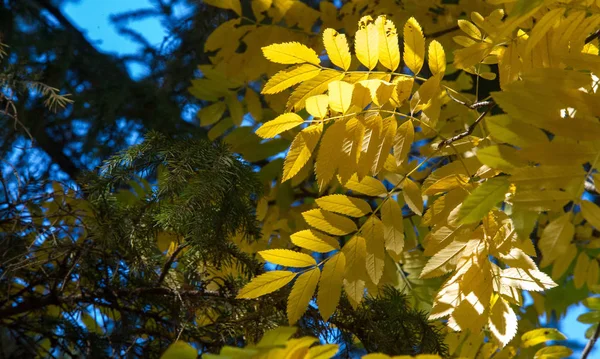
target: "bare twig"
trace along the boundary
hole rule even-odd
[[[596,328],[595,332],[594,333],[586,345],[582,353],[581,358],[582,359],[587,359],[588,356],[591,352],[597,340],[600,335],[600,323]]]
[[[182,244],[174,251],[164,266],[161,274],[158,280],[158,281],[157,285],[160,286],[163,282],[165,279],[168,272],[176,258],[181,251],[189,245],[187,244]]]
[[[600,29],[598,30],[597,30],[593,33],[588,36],[585,41],[585,44],[587,44],[591,42],[597,38],[600,37]]]

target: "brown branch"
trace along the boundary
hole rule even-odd
[[[468,127],[467,130],[452,137],[444,140],[439,143],[437,147],[437,149],[442,149],[442,148],[470,135],[474,130],[476,127],[483,119],[489,112],[493,106],[489,106],[475,121],[475,122]]]
[[[428,34],[425,35],[425,38],[433,38],[440,37],[449,33],[459,30],[459,26],[455,26],[453,27]]]
[[[585,40],[585,44],[587,44],[591,42],[597,38],[600,37],[600,29],[598,30],[597,30],[588,36]]]
[[[600,335],[600,324],[598,324],[594,333],[586,345],[582,353],[581,358],[582,359],[586,359],[591,352],[597,340]]]
[[[163,282],[165,279],[167,274],[176,258],[181,251],[189,245],[187,244],[182,244],[174,251],[168,260],[163,267],[163,269],[159,278],[158,281],[157,285],[160,286]]]

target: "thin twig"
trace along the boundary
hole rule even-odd
[[[591,352],[597,340],[600,335],[600,323],[596,328],[595,332],[594,333],[586,345],[582,353],[581,358],[582,359],[586,359]]]
[[[169,259],[165,264],[163,268],[162,272],[158,280],[158,287],[162,284],[165,279],[168,272],[171,266],[180,252],[185,248],[189,245],[188,244],[184,244],[182,245],[181,245],[174,251]]]
[[[585,41],[585,44],[588,44],[597,38],[600,37],[600,29],[598,30],[597,30],[593,33],[588,36]]]
[[[483,119],[489,112],[493,106],[489,106],[475,121],[472,125],[469,126],[467,130],[452,137],[442,141],[438,144],[437,149],[441,149],[444,147],[470,135],[474,130],[476,127]]]

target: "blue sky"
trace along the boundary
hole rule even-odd
[[[92,44],[102,51],[122,55],[134,53],[138,50],[137,44],[119,34],[115,26],[111,24],[110,19],[111,15],[136,9],[152,7],[148,0],[82,0],[75,2],[68,2],[62,6],[63,12],[85,35]],[[141,32],[148,41],[152,44],[160,45],[167,33],[158,20],[150,18],[140,21],[131,22],[131,28]],[[129,69],[132,76],[137,77],[144,74],[145,68],[138,64],[130,64]]]
[[[137,44],[118,34],[117,30],[110,22],[110,15],[136,9],[151,7],[149,0],[81,0],[76,2],[68,2],[62,6],[63,12],[85,35],[96,47],[102,51],[122,55],[134,53],[138,50]],[[583,346],[587,341],[584,336],[587,326],[576,321],[577,316],[585,312],[586,308],[581,305],[572,308],[560,328],[570,340],[580,342]],[[151,44],[160,45],[167,33],[158,20],[154,19],[148,19],[140,21],[135,21],[130,24],[133,29],[140,31]],[[129,68],[130,74],[135,77],[139,77],[145,73],[146,69],[138,64],[131,64]],[[596,347],[590,358],[600,357],[600,342]],[[575,352],[572,358],[578,358],[581,352]]]

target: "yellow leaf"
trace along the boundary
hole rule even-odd
[[[490,330],[495,339],[499,341],[504,346],[513,339],[517,332],[518,323],[518,319],[514,311],[506,301],[502,298],[498,298],[490,310],[489,325]]]
[[[390,359],[391,357],[385,354],[377,353],[370,353],[372,354],[368,354],[362,357],[361,359]],[[408,357],[411,358],[413,357]]]
[[[588,255],[584,252],[580,252],[577,259],[573,273],[574,275],[574,284],[576,289],[582,288],[586,281],[587,273],[590,262]]]
[[[600,229],[600,208],[594,203],[586,200],[581,203],[581,212],[585,220],[591,224],[591,225],[597,229]]]
[[[530,270],[518,268],[510,268],[501,270],[500,277],[500,282],[505,285],[520,289],[531,291],[541,291],[555,287],[558,285],[546,274],[538,270]]]
[[[161,359],[196,359],[198,356],[198,351],[189,344],[181,341],[176,341],[167,348],[165,352],[161,355]]]
[[[262,48],[263,54],[267,59],[273,62],[283,64],[291,64],[310,63],[316,65],[320,65],[320,60],[317,53],[313,50],[306,46],[297,42],[289,42],[287,43],[273,44]]]
[[[544,211],[556,211],[561,209],[570,201],[574,199],[574,196],[568,192],[553,190],[546,190],[544,191],[518,191],[512,199],[511,201],[515,207],[523,210],[527,209],[528,210],[541,212]]]
[[[506,145],[493,145],[477,150],[477,158],[484,164],[492,168],[497,169],[505,170],[509,172],[512,168],[522,166],[526,164],[517,154],[517,150]]]
[[[340,194],[335,194],[316,199],[317,205],[321,208],[328,211],[342,214],[353,217],[361,217],[371,212],[371,207],[367,202],[361,199],[350,197]]]
[[[480,40],[482,39],[482,35],[480,31],[475,24],[474,24],[467,20],[464,20],[460,19],[459,21],[458,19],[458,24],[459,28],[469,36],[476,40]]]
[[[403,191],[402,192],[404,200],[410,209],[417,215],[422,216],[424,207],[423,198],[420,190],[417,184],[408,177],[404,179],[402,186]]]
[[[275,291],[281,288],[291,281],[295,277],[297,273],[286,271],[269,271],[255,278],[249,283],[241,289],[236,298],[239,299],[253,299]]]
[[[345,114],[349,109],[352,102],[352,93],[355,85],[342,81],[334,81],[328,84],[329,105],[332,110]]]
[[[320,345],[310,348],[308,354],[308,358],[313,359],[329,359],[334,357],[338,351],[338,344],[326,344],[324,345]]]
[[[574,353],[571,349],[565,346],[553,345],[554,346],[545,347],[538,350],[535,354],[534,359],[553,359],[568,358]]]
[[[306,249],[316,252],[322,253],[326,253],[339,248],[339,243],[334,238],[313,230],[302,230],[291,235],[290,239],[294,245]]]
[[[399,255],[400,255],[404,246],[404,232],[402,211],[399,204],[391,198],[388,198],[383,204],[381,210],[381,218],[384,228],[385,249]]]
[[[385,261],[385,250],[384,227],[381,221],[376,216],[372,215],[363,225],[362,230],[366,244],[366,265],[367,273],[374,284],[378,284],[380,279],[383,274]]]
[[[551,275],[554,280],[559,280],[567,271],[571,264],[575,259],[577,255],[577,250],[575,246],[569,246],[566,252],[556,258],[553,265]],[[542,264],[539,265],[542,266]]]
[[[599,149],[597,145],[593,143],[574,143],[554,142],[535,144],[521,150],[521,155],[526,158],[538,163],[549,165],[565,165],[583,164],[593,160],[599,152]]]
[[[288,298],[287,305],[287,314],[290,325],[294,325],[306,310],[317,286],[320,275],[320,271],[318,267],[315,268],[300,275],[294,284]]]
[[[290,70],[284,70],[280,71],[269,79],[269,80],[265,85],[261,93],[264,94],[275,94],[283,91],[297,84],[313,78],[319,74],[321,70],[317,67],[307,64],[302,64]]]
[[[378,32],[378,49],[379,53],[378,58],[382,65],[391,71],[395,71],[398,67],[400,63],[400,56],[397,31],[393,22],[387,19],[385,15],[380,15],[375,22],[375,26]]]
[[[348,189],[355,192],[371,196],[379,196],[387,194],[387,190],[383,184],[378,180],[372,177],[366,176],[360,181],[358,181],[357,176],[353,175],[351,178],[344,186]]]
[[[590,260],[586,278],[586,283],[588,287],[589,288],[593,288],[598,282],[598,281],[600,274],[600,267],[598,261],[594,259]]]
[[[520,121],[513,119],[507,115],[497,115],[495,116],[489,116],[485,117],[485,121],[487,129],[496,140],[514,145],[520,147],[525,147],[535,143],[548,143],[548,136],[541,130],[538,128]]]
[[[378,31],[370,16],[363,16],[359,22],[359,28],[355,35],[355,49],[356,55],[359,61],[371,71],[377,64],[379,56],[379,51],[378,46],[379,44]]]
[[[565,340],[568,338],[556,329],[552,328],[541,328],[529,331],[522,335],[521,340],[521,347],[526,348],[531,347],[544,342],[549,341]]]
[[[242,122],[245,111],[243,109],[242,103],[236,98],[238,97],[233,95],[225,98],[229,111],[231,119],[235,125],[240,126]]]
[[[382,80],[376,79],[370,79],[368,80],[363,80],[356,83],[361,85],[369,90],[370,100],[378,106],[382,106],[386,104],[392,95],[395,89],[395,84],[390,83]]]
[[[271,7],[273,0],[252,0],[251,5],[254,14],[256,18],[259,23],[264,19],[264,15],[262,13]]]
[[[341,184],[345,184],[358,170],[358,165],[357,163],[362,149],[362,145],[365,135],[365,126],[356,118],[352,118],[345,122],[345,135],[342,147],[342,152],[339,158],[339,163],[337,164],[338,170],[338,178]]]
[[[468,69],[475,65],[480,63],[491,52],[493,45],[489,43],[485,42],[478,42],[466,48],[454,51],[454,66],[459,69]]]
[[[283,173],[282,182],[285,182],[295,176],[306,164],[311,157],[314,150],[320,138],[323,126],[322,123],[314,126],[310,126],[302,130],[295,138],[285,159]]]
[[[255,91],[248,87],[245,94],[245,101],[249,112],[256,122],[262,122],[263,116],[263,110],[262,105],[260,99],[258,95]]]
[[[348,45],[346,37],[344,34],[340,34],[334,29],[329,28],[324,31],[323,36],[323,42],[329,58],[333,64],[347,71],[349,69],[351,62],[351,56]]]
[[[218,102],[213,104],[212,104],[201,109],[197,114],[200,120],[200,126],[208,126],[213,124],[220,120],[226,109],[226,104],[223,102]]]
[[[285,249],[271,249],[267,250],[261,251],[258,254],[266,261],[271,263],[288,267],[303,267],[312,266],[317,264],[314,258],[307,254]]]
[[[447,266],[458,258],[467,246],[468,242],[466,241],[460,241],[456,240],[430,258],[420,274],[420,278],[434,278],[449,272],[450,270]]]
[[[428,62],[430,70],[433,76],[439,73],[445,74],[446,69],[446,56],[443,48],[441,44],[437,41],[433,40],[430,44],[428,51]]]
[[[530,35],[527,41],[527,46],[524,52],[530,52],[537,44],[548,32],[552,27],[556,25],[564,14],[567,9],[559,7],[550,11],[543,16],[539,21],[537,21],[534,27],[530,33]]]
[[[404,61],[406,65],[414,74],[418,74],[422,68],[424,62],[425,46],[425,41],[421,27],[414,17],[411,17],[404,26],[403,36],[404,34]]]
[[[447,176],[440,179],[427,188],[424,192],[425,195],[434,195],[441,192],[447,192],[453,189],[464,187],[469,181],[469,177],[461,174],[454,174]]]
[[[359,82],[355,83],[354,86],[351,103],[352,102],[353,109],[356,109],[356,111],[363,111],[372,101],[371,93],[370,89],[364,84],[362,84],[360,80]]]
[[[391,116],[384,119],[383,120],[382,139],[376,147],[374,154],[372,163],[371,172],[373,175],[377,175],[382,170],[389,155],[392,147],[395,135],[397,131],[397,124],[395,116]]]
[[[365,132],[362,143],[358,164],[358,169],[357,173],[359,178],[362,178],[371,172],[372,172],[372,168],[378,154],[378,148],[383,142],[382,134],[383,126],[382,120],[378,113],[367,117],[366,116],[364,122],[365,128]],[[385,157],[382,162],[385,163]]]
[[[407,157],[410,151],[412,144],[414,140],[414,127],[410,119],[401,124],[398,128],[394,140],[393,150],[394,148],[394,156],[396,160],[396,164],[400,166],[407,161]]]
[[[323,320],[327,321],[332,314],[334,313],[340,298],[342,285],[342,281],[346,263],[346,259],[343,252],[338,252],[333,256],[324,264],[319,286],[317,297],[317,302],[320,314]]]
[[[241,5],[240,0],[204,0],[204,3],[220,8],[229,10],[229,9],[234,11],[238,16],[242,16],[242,9]]]
[[[482,220],[488,213],[491,209],[495,207],[497,203],[503,201],[510,185],[506,177],[498,177],[487,180],[480,185],[466,198],[461,207],[458,214],[458,220],[460,224],[476,223]]]
[[[329,83],[343,79],[345,74],[334,70],[327,69],[322,71],[315,77],[305,81],[295,89],[289,98],[286,107],[288,111],[294,109],[295,111],[299,111],[305,107],[305,101],[312,96],[323,94],[328,88]]]
[[[358,279],[354,278],[350,279],[346,278],[343,281],[344,290],[346,293],[351,305],[355,309],[357,309],[362,300],[364,295],[365,285],[365,281]]]
[[[311,97],[306,100],[306,109],[309,114],[316,118],[325,118],[327,114],[329,98],[327,95],[316,95]]]
[[[397,103],[394,106],[399,107],[410,97],[414,83],[414,79],[409,77],[400,76],[393,81],[396,85],[396,90],[392,94],[392,100]]]
[[[575,232],[575,228],[571,221],[571,217],[570,213],[565,213],[565,214],[552,221],[545,227],[538,245],[543,257],[541,267],[544,267],[550,264],[557,258],[563,255],[567,252]]]
[[[499,258],[503,263],[511,267],[517,267],[525,269],[538,269],[534,262],[529,255],[527,255],[524,251],[516,247],[511,249],[509,253],[505,254],[500,253]]]
[[[305,121],[298,115],[294,113],[284,113],[276,118],[263,124],[256,132],[257,135],[263,138],[272,138],[283,132],[298,126]]]
[[[353,236],[344,246],[341,251],[344,255],[346,260],[345,277],[356,278],[361,276],[365,269],[366,263],[366,243],[364,238],[360,236]]]
[[[301,213],[307,223],[311,226],[324,232],[334,235],[342,236],[353,232],[357,230],[356,224],[351,220],[345,217],[320,209],[314,209]]]
[[[315,168],[315,172],[320,192],[324,191],[326,187],[330,182],[338,168],[339,159],[342,154],[341,151],[345,136],[345,123],[340,121],[333,124],[327,129],[322,138],[317,157]]]

